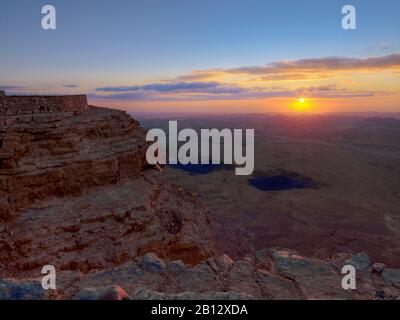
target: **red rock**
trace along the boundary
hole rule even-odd
[[[214,241],[208,211],[195,196],[169,183],[159,171],[147,166],[145,155],[147,144],[145,140],[145,130],[125,112],[97,107],[90,107],[80,114],[62,113],[50,113],[0,117],[2,142],[0,152],[3,158],[0,168],[0,220],[4,230],[0,235],[1,254],[0,259],[2,266],[0,275],[15,276],[37,275],[43,265],[52,264],[60,271],[75,270],[85,273],[96,270],[109,268],[135,259],[151,251],[161,257],[185,262],[194,265],[209,257],[214,255]]]

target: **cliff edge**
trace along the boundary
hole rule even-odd
[[[196,264],[214,254],[214,244],[208,210],[191,194],[169,183],[160,172],[146,163],[145,155],[146,149],[145,132],[136,121],[123,111],[87,106],[79,112],[59,108],[54,112],[38,112],[0,116],[0,277],[24,277],[37,274],[44,265],[53,265],[58,270],[74,270],[85,273],[119,265],[152,251],[165,258],[181,259],[190,264]]]

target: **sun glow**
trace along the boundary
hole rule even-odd
[[[297,112],[307,112],[311,110],[311,105],[310,101],[303,97],[301,97],[291,103],[291,110]]]

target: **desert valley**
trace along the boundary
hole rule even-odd
[[[323,258],[329,258],[339,253],[365,251],[376,259],[400,266],[400,211],[400,121],[395,114],[390,117],[379,117],[356,115],[271,115],[238,115],[186,117],[182,115],[175,115],[182,128],[255,128],[255,171],[251,177],[236,176],[232,170],[223,166],[216,166],[205,172],[188,171],[184,166],[177,170],[173,167],[166,168],[166,175],[177,184],[198,194],[211,211],[217,230],[218,243],[220,251],[239,256],[267,246],[279,246],[288,247]],[[143,116],[142,124],[146,127],[165,127],[166,121]],[[250,183],[257,179],[266,179],[264,188]],[[293,186],[288,179],[304,181],[299,187]],[[280,177],[281,181],[273,181],[273,177]],[[168,119],[175,117],[171,114]]]

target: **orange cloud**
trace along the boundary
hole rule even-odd
[[[264,66],[253,66],[225,69],[221,69],[199,70],[187,75],[180,76],[175,80],[192,81],[203,81],[217,78],[233,76],[235,75],[244,77],[258,75],[259,77],[252,80],[261,81],[279,81],[302,80],[314,80],[330,78],[337,76],[345,72],[375,72],[385,70],[389,70],[396,72],[400,72],[400,54],[394,53],[387,56],[364,58],[330,57],[273,62]]]
[[[400,54],[392,54],[386,56],[361,59],[357,58],[332,57],[309,59],[304,59],[292,61],[284,61],[276,62],[263,66],[254,66],[228,69],[224,70],[226,73],[251,74],[264,75],[289,72],[290,74],[294,71],[308,72],[327,71],[359,70],[369,71],[370,70],[379,70],[392,68],[396,68],[400,69]]]

